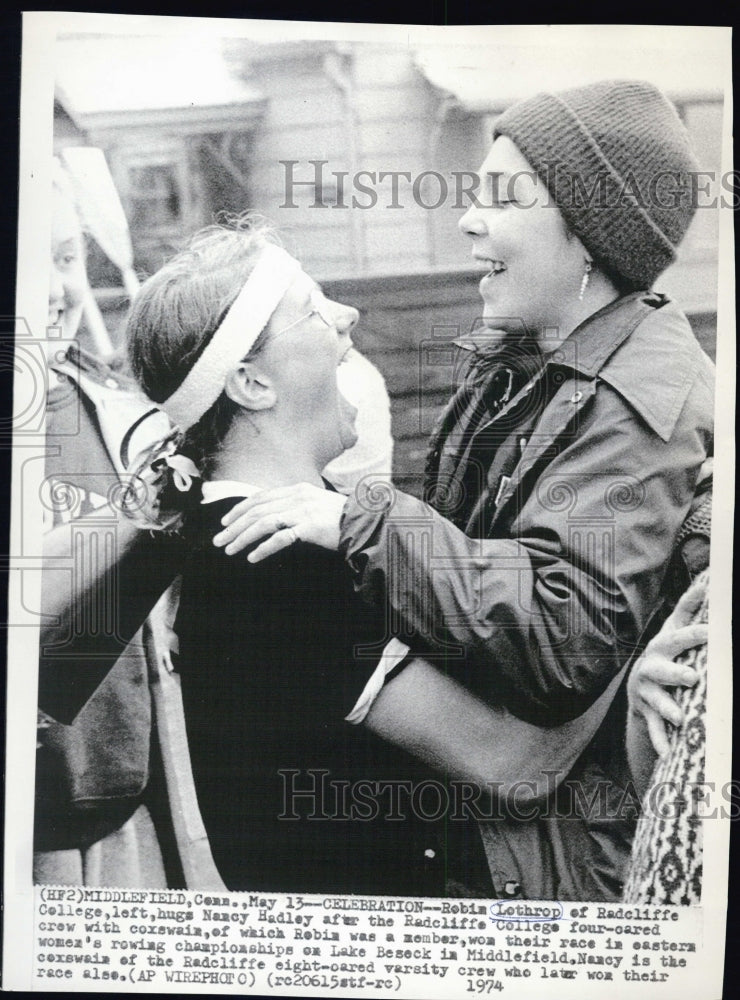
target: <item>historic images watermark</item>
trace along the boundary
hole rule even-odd
[[[420,781],[399,779],[350,781],[333,779],[329,770],[321,768],[284,768],[276,772],[282,787],[282,809],[278,819],[286,821],[402,821],[412,818],[424,821],[502,821],[528,822],[536,818],[547,819],[636,820],[642,813],[669,820],[684,815],[695,820],[740,818],[740,781],[732,780],[718,786],[715,782],[695,781],[663,781],[652,785],[642,802],[631,780],[618,795],[610,782],[601,780],[587,785],[559,770],[542,770],[542,777],[546,785],[544,793],[536,781],[526,780],[507,783],[495,781],[480,783],[458,780],[443,781],[431,778]]]
[[[710,209],[740,208],[740,171],[658,171],[645,183],[629,171],[618,180],[603,174],[591,179],[569,172],[559,162],[545,163],[542,177],[533,171],[518,171],[511,174],[492,172],[481,175],[472,170],[451,171],[445,174],[435,170],[414,171],[394,170],[329,170],[330,161],[322,159],[305,160],[279,160],[283,170],[283,201],[278,208],[299,208],[298,197],[306,207],[318,209],[401,209],[411,205],[429,210],[444,207],[465,211],[471,204],[478,208],[495,208],[510,205],[518,209],[556,205],[551,192],[558,191],[557,203],[560,209],[613,209],[636,204],[643,208],[673,209],[683,207]]]

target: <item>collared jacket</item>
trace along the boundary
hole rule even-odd
[[[642,292],[623,297],[588,319],[549,355],[531,393],[539,393],[539,405],[521,406],[518,419],[496,435],[496,426],[506,424],[507,406],[474,423],[462,391],[447,406],[432,442],[426,488],[435,506],[397,491],[381,505],[376,495],[357,494],[348,500],[342,522],[340,547],[367,599],[387,602],[392,628],[484,696],[505,703],[521,717],[547,727],[582,715],[628,661],[660,603],[662,585],[677,534],[691,503],[701,465],[712,449],[714,366],[701,349],[680,309],[663,295]],[[610,875],[592,891],[614,899],[619,892],[618,861],[614,857]],[[515,448],[513,462],[501,465],[501,452]],[[561,898],[577,898],[555,884],[549,888]],[[476,439],[488,434],[490,447],[476,447]],[[611,772],[624,774],[621,762]]]

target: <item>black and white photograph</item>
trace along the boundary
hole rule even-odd
[[[720,996],[730,828],[740,797],[730,775],[734,360],[732,90],[729,28],[570,25],[433,28],[47,12],[24,15],[10,559],[5,966],[9,989],[427,997],[487,995],[619,997],[663,983],[670,996]]]

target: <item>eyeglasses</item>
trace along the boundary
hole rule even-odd
[[[328,311],[329,302],[323,294],[318,288],[314,288],[310,294],[310,299],[311,307],[310,311],[300,317],[277,333],[269,335],[271,340],[282,335],[316,314],[329,329],[335,324]]]

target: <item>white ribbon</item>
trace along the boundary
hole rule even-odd
[[[193,478],[201,478],[201,474],[192,460],[181,454],[176,453],[164,456],[164,462],[173,472],[173,480],[177,489],[182,492],[186,492],[191,489]]]

